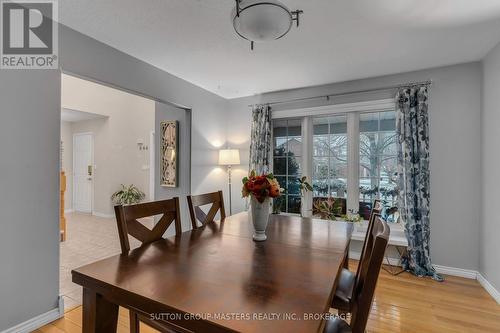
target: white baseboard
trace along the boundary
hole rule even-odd
[[[64,316],[64,304],[63,297],[59,296],[58,307],[43,314],[37,316],[15,326],[3,331],[2,333],[28,333],[38,329],[39,328]]]
[[[500,293],[482,274],[478,272],[477,275],[477,279],[478,281],[483,287],[495,300],[499,305],[500,303]]]
[[[103,218],[113,218],[116,216],[113,214],[107,214],[94,211],[93,210],[92,215]]]
[[[437,273],[447,275],[477,280],[480,284],[492,297],[500,305],[500,293],[482,274],[477,271],[473,270],[457,268],[439,265],[433,265]],[[349,254],[349,259],[359,260],[360,256],[360,253],[351,251]],[[394,266],[398,265],[398,259],[394,258],[389,258],[390,264]],[[384,264],[387,264],[387,259],[384,258]]]
[[[477,279],[478,272],[473,270],[457,268],[445,266],[437,265],[433,265],[437,273],[442,274],[460,277],[470,279]]]
[[[66,209],[64,212],[65,214],[72,213],[75,211],[72,209]]]

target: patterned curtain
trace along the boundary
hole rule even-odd
[[[271,137],[271,107],[268,105],[255,105],[252,111],[251,140],[250,151],[250,161],[249,170],[256,170],[257,174],[266,173],[270,171],[270,159],[272,146]]]
[[[428,104],[428,86],[415,86],[399,89],[396,98],[396,124],[398,139],[398,168],[399,182],[398,186],[399,192],[398,198],[401,215],[405,228],[405,232],[408,239],[408,255],[403,261],[403,267],[418,276],[431,276],[434,280],[443,281],[442,277],[436,273],[431,263],[429,244],[430,240],[430,196],[429,143]]]

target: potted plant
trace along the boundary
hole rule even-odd
[[[145,197],[145,193],[140,190],[133,184],[126,186],[123,184],[121,184],[121,189],[115,192],[111,197],[112,201],[117,205],[130,205],[140,203]]]
[[[301,204],[301,216],[304,217],[304,216],[303,210],[304,211],[302,204],[303,206],[303,200],[307,192],[313,191],[313,187],[312,186],[308,181],[306,176],[304,176],[299,179],[299,186],[301,193],[302,197]]]
[[[342,207],[339,206],[334,198],[330,197],[325,200],[319,200],[314,203],[314,211],[321,219],[332,220],[336,220],[336,216],[340,214]]]
[[[267,239],[265,232],[267,227],[270,207],[270,199],[279,197],[283,191],[273,174],[263,174],[258,176],[254,170],[252,170],[248,177],[243,177],[242,197],[251,197],[251,206],[252,220],[255,231],[253,238],[256,241],[263,241]]]

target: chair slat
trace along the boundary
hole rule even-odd
[[[221,221],[225,219],[225,212],[223,196],[222,191],[193,196],[189,196],[187,197],[190,213],[193,230],[194,229],[198,228],[198,222],[200,222],[202,227],[211,222],[213,222],[217,212],[221,211],[220,212]],[[207,204],[212,204],[207,214],[201,210],[200,206],[209,205]]]
[[[176,197],[172,199],[145,203],[127,206],[115,205],[115,212],[119,234],[122,253],[127,254],[130,250],[130,246],[128,238],[129,233],[133,237],[145,244],[153,242],[162,239],[164,234],[173,222],[175,222],[176,235],[182,234],[179,207],[179,198]],[[137,218],[152,217],[158,215],[162,215],[159,221],[151,230],[139,222]]]

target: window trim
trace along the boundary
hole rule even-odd
[[[315,107],[291,109],[272,111],[272,120],[281,120],[302,119],[302,176],[306,176],[312,182],[313,132],[313,118],[320,116],[330,116],[342,114],[347,114],[347,128],[348,146],[347,151],[348,167],[347,190],[348,194],[346,204],[347,211],[359,209],[359,161],[360,157],[359,150],[359,116],[363,113],[368,113],[392,111],[396,110],[395,99],[382,99],[350,103],[336,104]],[[308,217],[312,216],[312,210],[313,196],[312,192],[308,192],[302,198],[302,215]]]

